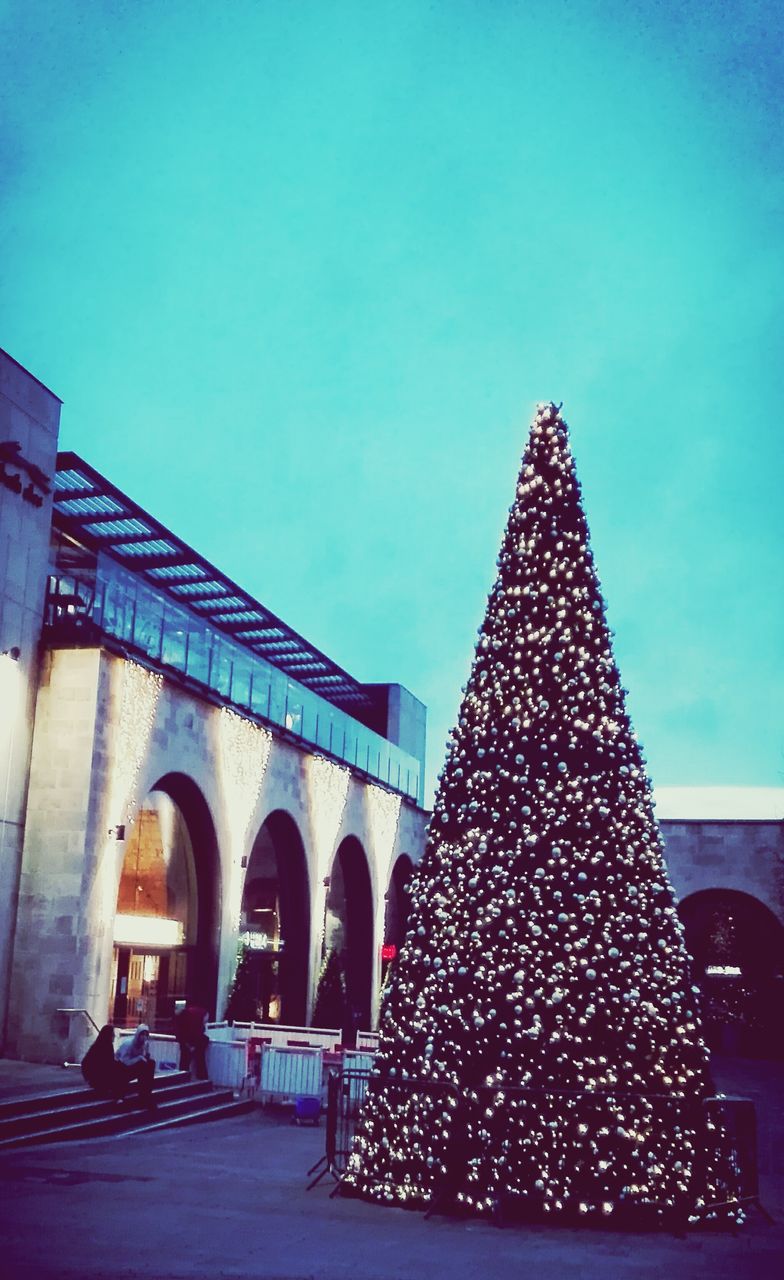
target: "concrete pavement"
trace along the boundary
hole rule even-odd
[[[195,1277],[280,1280],[463,1280],[481,1277],[550,1280],[689,1280],[706,1275],[711,1280],[779,1280],[784,1273],[784,1066],[731,1060],[714,1064],[722,1090],[755,1096],[759,1114],[762,1199],[778,1220],[771,1226],[754,1212],[739,1234],[702,1228],[681,1239],[666,1233],[641,1234],[550,1226],[499,1228],[478,1220],[425,1219],[422,1214],[329,1197],[330,1181],[307,1193],[306,1172],[323,1151],[324,1129],[292,1127],[287,1118],[259,1111],[212,1125],[34,1149],[0,1156],[0,1277],[4,1280],[49,1280],[54,1277],[110,1277],[114,1280],[191,1280]]]

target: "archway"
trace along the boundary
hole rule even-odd
[[[144,1021],[157,1030],[171,1029],[176,999],[189,999],[214,1013],[217,980],[220,885],[218,854],[214,826],[205,799],[191,778],[173,773],[161,778],[146,796],[129,831],[120,880],[115,919],[109,1019],[120,1027]]]
[[[349,836],[342,841],[333,861],[325,906],[324,958],[337,957],[345,985],[345,1014],[344,1023],[345,1039],[350,1040],[357,1030],[370,1028],[373,972],[373,902],[369,868],[363,847],[355,837]]]
[[[405,939],[411,904],[410,882],[413,871],[413,863],[408,855],[402,854],[397,859],[393,868],[386,897],[384,936],[382,951],[382,986],[391,967],[397,959]]]
[[[693,978],[703,991],[706,1032],[713,1047],[727,1051],[781,1056],[784,1046],[782,1042],[782,1020],[784,1016],[784,928],[769,909],[756,898],[740,891],[714,889],[694,893],[680,902],[678,910],[685,929],[686,945],[694,961]]]
[[[308,876],[305,852],[301,836],[294,820],[285,811],[276,811],[265,820],[254,842],[247,869],[241,911],[241,939],[247,948],[243,998],[247,1007],[233,1012],[235,1018],[303,1026],[306,1015],[310,934]]]

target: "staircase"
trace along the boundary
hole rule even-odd
[[[228,1117],[252,1109],[253,1102],[236,1100],[230,1089],[215,1088],[209,1081],[192,1081],[188,1072],[174,1071],[156,1076],[154,1086],[155,1111],[148,1110],[140,1104],[135,1094],[131,1094],[121,1107],[99,1098],[88,1088],[74,1088],[53,1093],[34,1095],[0,1102],[0,1150],[124,1133],[134,1133]]]

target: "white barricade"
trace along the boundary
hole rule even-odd
[[[262,1101],[273,1100],[279,1102],[291,1100],[300,1095],[320,1097],[322,1088],[322,1067],[323,1055],[321,1049],[293,1048],[265,1046],[261,1062],[261,1077],[257,1095]]]
[[[230,1029],[232,1039],[246,1039],[257,1038],[265,1040],[273,1047],[282,1047],[299,1048],[303,1047],[320,1048],[326,1051],[332,1051],[341,1041],[341,1030],[306,1027],[284,1026],[277,1024],[264,1024],[253,1022],[235,1022]],[[299,1042],[292,1045],[292,1041]]]
[[[247,1072],[247,1042],[243,1040],[228,1041],[212,1039],[206,1057],[209,1078],[212,1083],[239,1093],[243,1086]]]
[[[179,1066],[179,1046],[174,1036],[165,1034],[151,1033],[148,1043],[150,1055],[156,1062],[156,1071],[169,1070],[177,1070]]]
[[[372,1071],[375,1061],[375,1054],[371,1052],[360,1050],[347,1050],[343,1051],[343,1069],[346,1071],[358,1071],[367,1072]]]
[[[223,1022],[207,1023],[205,1030],[210,1041],[232,1041],[243,1037],[235,1036],[233,1027],[228,1023],[224,1021]]]
[[[358,1031],[356,1038],[356,1046],[357,1050],[371,1051],[373,1053],[377,1052],[379,1045],[379,1034],[374,1032]]]

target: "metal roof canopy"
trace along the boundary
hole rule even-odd
[[[363,685],[165,528],[72,451],[58,452],[53,501],[54,525],[91,548],[102,551],[139,576],[145,577],[156,589],[207,622],[239,644],[333,704],[358,717],[373,710],[375,705]]]

